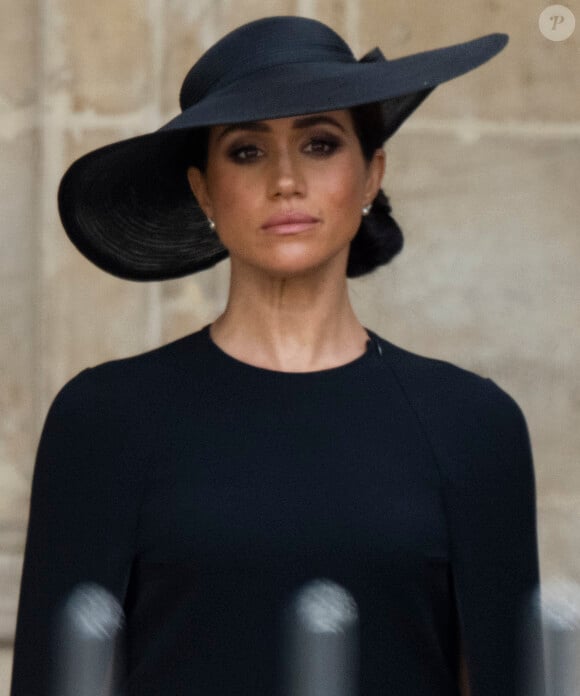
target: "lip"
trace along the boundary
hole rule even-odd
[[[300,232],[309,229],[315,224],[319,222],[319,219],[307,214],[296,211],[290,211],[275,215],[270,217],[261,228],[269,232],[279,234],[290,234]]]

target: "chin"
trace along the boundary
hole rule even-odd
[[[339,259],[334,257],[315,260],[311,254],[307,257],[275,260],[270,259],[266,262],[254,264],[263,271],[276,278],[305,277],[330,271],[339,264]],[[346,273],[346,260],[343,265]]]
[[[305,243],[301,239],[299,244],[288,244],[284,247],[271,245],[257,249],[249,247],[238,249],[240,253],[236,253],[237,249],[229,249],[231,260],[237,265],[249,267],[259,272],[278,278],[306,276],[323,273],[336,273],[338,268],[345,274],[350,244],[343,244],[337,248],[330,248],[325,245]]]

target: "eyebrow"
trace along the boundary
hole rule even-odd
[[[293,122],[292,129],[303,129],[308,127],[322,124],[333,125],[337,127],[341,130],[346,133],[345,129],[337,120],[329,116],[315,115],[297,119]],[[221,141],[224,137],[234,131],[271,132],[272,129],[264,122],[257,122],[234,123],[227,126],[220,134],[217,139],[217,142]]]

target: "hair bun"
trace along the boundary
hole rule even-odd
[[[369,215],[364,217],[357,233],[351,243],[347,267],[347,277],[358,277],[370,273],[378,267],[386,264],[397,254],[402,250],[404,241],[402,231],[397,223],[391,215],[391,206],[388,198],[381,188],[375,198]]]

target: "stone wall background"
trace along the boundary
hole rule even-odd
[[[543,575],[568,574],[580,582],[580,427],[580,252],[578,179],[580,172],[580,28],[564,42],[550,42],[538,30],[538,15],[550,3],[501,0],[422,0],[100,0],[0,0],[0,182],[1,373],[0,407],[0,696],[8,693],[10,658],[34,456],[45,414],[58,389],[83,367],[146,350],[198,329],[221,312],[227,293],[228,261],[190,278],[151,284],[132,283],[104,275],[74,250],[59,225],[55,193],[62,173],[74,158],[97,146],[156,128],[177,112],[177,94],[183,76],[198,56],[221,36],[245,21],[272,14],[295,14],[322,19],[344,36],[358,56],[378,44],[390,58],[453,43],[494,31],[509,32],[511,41],[501,55],[475,72],[438,88],[387,146],[388,167],[384,185],[406,237],[405,250],[393,263],[364,279],[351,281],[352,300],[364,324],[409,350],[449,360],[494,379],[518,401],[527,417],[535,456]],[[580,20],[580,2],[565,3]]]

